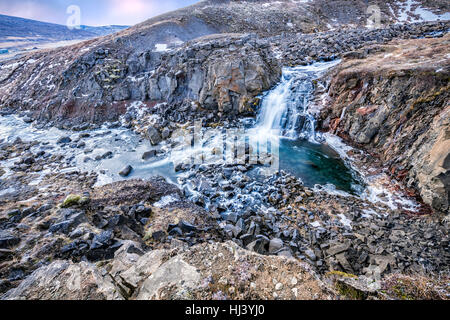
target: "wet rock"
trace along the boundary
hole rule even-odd
[[[97,155],[95,158],[96,161],[107,159],[109,159],[113,158],[113,153],[110,151],[108,151],[106,152],[101,155]]]
[[[152,151],[148,151],[143,154],[142,157],[143,160],[148,160],[152,158],[156,157],[157,153],[157,151],[155,150],[150,150]]]
[[[161,133],[161,136],[163,140],[165,140],[169,138],[171,134],[171,133],[170,129],[166,127],[166,128],[163,129]]]
[[[73,141],[72,140],[70,137],[66,136],[65,137],[61,137],[57,140],[57,144],[67,144]]]
[[[128,165],[123,169],[119,172],[119,174],[120,176],[125,177],[129,176],[133,170],[133,167],[129,165]]]
[[[152,126],[151,126],[147,129],[146,134],[147,138],[148,138],[152,145],[158,145],[162,140],[161,134],[160,134],[159,130]]]
[[[77,142],[76,148],[81,149],[85,147],[86,145],[86,143],[82,141],[78,143]]]
[[[35,163],[35,161],[34,157],[26,157],[28,158],[24,158],[23,161],[24,164],[31,165]]]
[[[26,117],[22,117],[24,118],[22,119],[25,123],[29,123],[33,122],[33,119],[29,116],[24,116]]]

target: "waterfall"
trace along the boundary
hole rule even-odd
[[[316,143],[316,135],[315,130],[316,124],[316,120],[313,115],[309,113],[308,109],[314,90],[313,80],[317,79],[328,69],[338,64],[341,60],[336,60],[329,62],[320,62],[307,66],[301,66],[283,69],[281,82],[264,96],[262,101],[260,113],[253,131],[259,136],[264,137],[270,135],[291,139],[304,138]]]

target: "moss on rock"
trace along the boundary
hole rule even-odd
[[[83,198],[79,195],[72,194],[68,196],[67,196],[63,203],[61,205],[62,208],[68,208],[79,204],[82,199]]]

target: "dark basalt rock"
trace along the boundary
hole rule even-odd
[[[180,221],[178,225],[180,229],[184,232],[188,233],[190,232],[197,231],[197,227],[187,222],[182,220],[183,221]]]
[[[125,177],[129,176],[133,170],[133,167],[131,165],[127,165],[124,169],[122,169],[119,173],[120,176]]]
[[[0,249],[3,249],[10,248],[20,243],[20,238],[14,235],[15,234],[10,231],[6,230],[0,230]]]
[[[57,140],[57,144],[66,144],[72,142],[71,138],[69,137],[62,137]]]
[[[148,151],[143,154],[142,157],[143,160],[148,160],[152,158],[156,157],[157,153],[157,151],[155,150],[150,150],[152,151]]]
[[[160,242],[166,237],[166,233],[163,231],[157,231],[152,233],[152,239],[158,242]]]
[[[147,138],[148,138],[152,145],[158,145],[162,140],[161,134],[160,134],[159,130],[152,126],[151,126],[147,129],[146,134]]]

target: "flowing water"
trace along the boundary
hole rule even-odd
[[[279,151],[279,169],[289,172],[302,179],[305,185],[311,187],[317,185],[333,185],[336,189],[355,194],[360,194],[363,190],[363,184],[355,171],[350,168],[335,150],[326,144],[320,142],[324,141],[320,134],[316,132],[316,120],[310,111],[314,90],[314,81],[322,76],[324,72],[337,65],[341,61],[337,60],[329,62],[321,62],[308,66],[301,66],[283,69],[282,80],[275,88],[267,93],[263,98],[259,115],[256,122],[250,130],[251,134],[261,139],[273,138],[278,139]]]
[[[261,106],[261,110],[256,124],[254,128],[255,133],[264,136],[270,134],[274,134],[280,137],[292,139],[302,138],[317,143],[315,130],[316,122],[314,117],[310,114],[309,109],[312,98],[314,88],[313,81],[319,78],[326,71],[338,64],[341,60],[336,60],[329,62],[321,62],[308,66],[301,66],[290,68],[284,68],[281,81],[276,87],[265,95]]]

